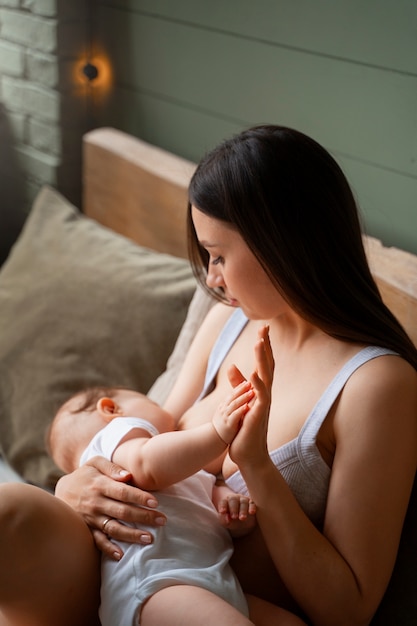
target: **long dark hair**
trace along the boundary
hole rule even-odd
[[[401,325],[383,302],[368,265],[364,249],[358,209],[351,189],[341,169],[331,155],[315,141],[298,131],[280,126],[264,125],[249,129],[225,141],[203,158],[193,176],[189,186],[188,235],[189,255],[197,279],[204,287],[208,260],[206,251],[199,245],[191,217],[192,205],[211,217],[221,220],[236,228],[259,261],[279,291],[295,311],[331,336],[347,341],[387,347],[399,353],[417,369],[417,350]]]

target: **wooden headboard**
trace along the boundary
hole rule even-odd
[[[85,214],[115,231],[128,237],[143,246],[185,258],[187,257],[186,234],[186,209],[188,184],[196,165],[170,153],[117,130],[110,128],[101,128],[90,132],[84,136],[83,151],[83,210]]]
[[[83,208],[85,214],[143,246],[185,258],[187,254],[185,224],[188,183],[195,168],[195,164],[120,131],[110,128],[100,128],[84,135],[84,155],[83,178],[84,191]],[[365,236],[365,245],[371,269],[385,301],[404,326],[417,346],[417,256],[395,248],[384,247],[379,240]]]

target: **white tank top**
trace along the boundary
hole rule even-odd
[[[374,346],[368,346],[358,352],[338,372],[314,407],[296,438],[282,446],[270,452],[271,459],[279,470],[305,513],[317,527],[321,527],[324,517],[331,471],[323,459],[316,444],[317,435],[333,404],[352,374],[362,365],[370,360],[383,355],[396,355],[392,350]],[[214,346],[209,358],[204,387],[200,399],[213,389],[215,378],[221,364],[245,326],[248,320],[240,309],[236,309],[227,321]],[[247,488],[239,470],[228,478],[226,482],[237,493],[248,494]]]

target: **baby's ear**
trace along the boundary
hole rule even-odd
[[[113,399],[108,397],[101,397],[98,401],[96,406],[97,410],[103,419],[110,421],[116,417],[121,415],[121,412],[117,405]]]

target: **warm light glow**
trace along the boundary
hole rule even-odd
[[[87,85],[95,90],[99,91],[104,94],[110,89],[112,82],[112,74],[110,62],[104,54],[96,55],[88,59],[84,56],[80,57],[74,66],[74,83],[81,85]],[[88,63],[97,68],[97,77],[90,81],[84,72],[84,69]]]

